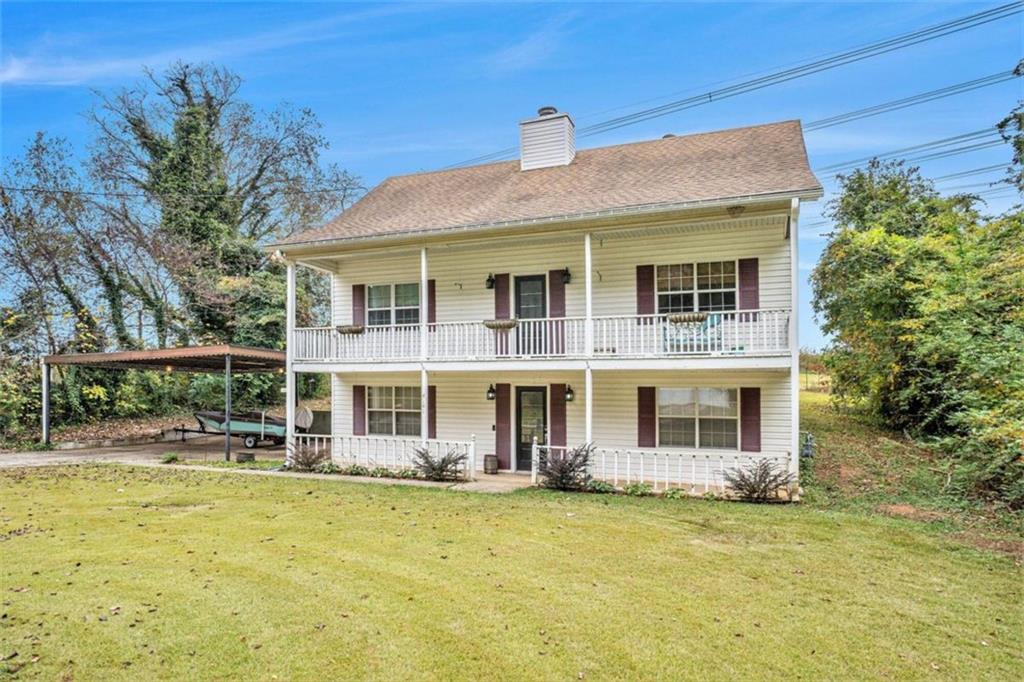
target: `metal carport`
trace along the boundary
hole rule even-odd
[[[225,373],[225,411],[226,417],[225,442],[225,458],[230,461],[231,445],[231,425],[230,418],[232,403],[231,380],[232,373],[283,372],[286,366],[286,353],[282,351],[225,344],[217,345],[100,353],[87,353],[44,356],[41,360],[42,378],[42,439],[44,444],[50,444],[50,366],[55,365],[80,365],[112,369],[133,369],[210,373]]]

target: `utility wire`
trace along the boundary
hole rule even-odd
[[[794,67],[732,85],[646,109],[581,128],[578,132],[578,137],[587,137],[691,108],[708,104],[870,58],[963,31],[1018,14],[1024,9],[1024,3],[1020,0],[952,20],[906,33]],[[515,146],[480,156],[444,167],[448,169],[498,159],[515,153]]]
[[[981,174],[998,170],[1005,170],[1009,164],[994,164],[994,165],[982,167],[965,171],[935,177],[931,179],[936,182],[950,179],[966,177]]]
[[[811,122],[804,126],[804,131],[814,131],[885,113],[902,109],[951,96],[968,92],[1011,80],[1024,74],[1016,70],[1010,70],[948,86],[916,95],[887,102]]]
[[[934,151],[940,154],[946,154],[936,150],[955,144],[966,144],[966,147],[961,147],[958,153],[988,146],[995,146],[1004,143],[996,127],[991,127],[912,146],[872,155],[816,168],[820,172],[828,172],[842,170],[855,167],[873,159],[883,159],[895,157],[900,157],[917,152],[924,153]],[[925,157],[933,158],[927,154],[917,157],[905,156],[905,160],[925,160]]]

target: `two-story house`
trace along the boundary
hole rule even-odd
[[[294,406],[295,372],[328,372],[332,388],[332,436],[295,435],[293,407],[288,407],[289,447],[327,448],[336,461],[405,468],[413,449],[425,442],[436,451],[455,448],[471,454],[472,472],[482,472],[486,455],[493,453],[502,472],[530,472],[538,452],[593,443],[592,474],[615,483],[645,481],[656,486],[702,490],[721,485],[721,470],[768,456],[796,471],[798,464],[797,225],[801,201],[819,199],[823,190],[809,168],[799,121],[791,121],[577,151],[571,117],[548,106],[520,125],[520,159],[388,178],[330,223],[295,235],[275,245],[288,264],[288,405]],[[332,278],[333,325],[325,328],[295,329],[295,266],[315,267]]]

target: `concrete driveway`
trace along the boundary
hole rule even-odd
[[[74,450],[35,451],[0,453],[0,468],[24,467],[95,462],[148,463],[157,462],[168,453],[175,453],[182,459],[206,461],[223,459],[224,436],[212,435],[191,439],[184,442],[177,441]],[[257,459],[284,459],[284,446],[264,446],[255,449]],[[232,454],[246,450],[238,440],[232,443]]]

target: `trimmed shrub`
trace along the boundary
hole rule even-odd
[[[687,490],[683,488],[670,488],[663,493],[663,497],[667,499],[684,499],[690,497],[690,496]]]
[[[538,470],[542,486],[550,489],[572,491],[578,491],[587,489],[591,482],[591,477],[588,471],[588,466],[595,447],[591,444],[585,444],[564,452],[561,456],[552,456],[550,451],[540,455]]]
[[[590,480],[586,487],[586,491],[588,492],[600,494],[614,494],[618,492],[617,488],[613,485],[603,480]]]
[[[780,489],[787,489],[794,484],[794,477],[786,468],[766,459],[762,459],[746,467],[736,467],[729,470],[723,471],[723,477],[730,488],[743,500],[756,503],[763,503],[779,501],[778,493]]]
[[[649,484],[643,483],[630,483],[623,487],[624,493],[629,496],[640,497],[644,497],[653,495],[653,489]]]

